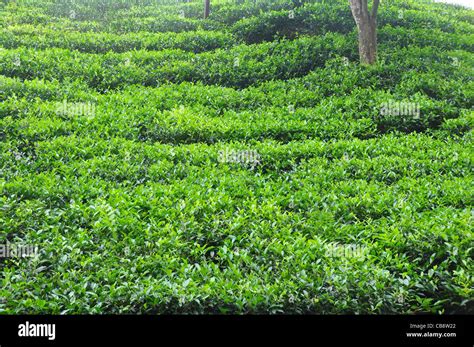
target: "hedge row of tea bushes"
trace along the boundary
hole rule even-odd
[[[79,20],[73,13],[67,17],[62,17],[54,19],[44,14],[36,14],[28,10],[24,14],[6,15],[1,20],[1,27],[7,27],[11,25],[26,25],[28,24],[38,26],[38,28],[47,28],[66,31],[89,32],[107,32],[119,34],[130,32],[140,32],[144,31],[151,32],[179,32],[203,30],[212,30],[223,29],[222,23],[210,21],[205,21],[183,17],[182,15],[172,14],[167,15],[161,18],[157,21],[155,17],[136,18],[130,17],[115,20],[105,21],[94,21],[90,20],[84,21]]]
[[[344,57],[349,61],[355,61],[357,57],[357,48],[355,42],[337,34],[327,34],[320,37],[306,37],[291,41],[272,42],[255,45],[239,45],[227,50],[222,49],[196,54],[179,50],[145,51],[133,51],[121,53],[89,54],[55,48],[39,51],[29,48],[20,48],[0,51],[0,73],[6,76],[27,79],[43,78],[49,80],[57,79],[61,81],[69,79],[80,79],[96,90],[104,91],[123,87],[129,84],[139,84],[147,86],[156,86],[169,81],[177,83],[184,81],[200,82],[240,88],[256,85],[264,81],[302,76],[314,69],[325,65],[326,61],[338,56]],[[460,75],[460,66],[469,69],[473,60],[470,54],[459,50],[443,52],[433,47],[413,47],[381,51],[380,57],[391,64],[423,72],[432,70],[441,75],[452,73]],[[420,60],[425,63],[420,66]]]
[[[0,43],[4,48],[11,49],[21,47],[25,47],[44,50],[50,48],[60,48],[88,53],[105,53],[110,51],[121,53],[133,50],[144,50],[159,51],[169,49],[179,49],[196,53],[214,50],[220,48],[228,49],[235,45],[238,36],[230,33],[215,31],[191,31],[179,33],[150,33],[146,32],[121,34],[89,32],[82,33],[74,32],[63,32],[45,28],[39,29],[31,25],[23,25],[19,26],[11,26],[0,31]],[[387,26],[380,28],[378,34],[379,40],[386,45],[395,45],[399,47],[407,47],[414,45],[419,47],[432,46],[446,50],[453,50],[457,49],[469,51],[474,50],[474,35],[446,33],[432,29],[410,29]],[[261,42],[262,38],[252,33],[251,38],[243,40]],[[269,37],[273,38],[275,32],[270,30]],[[350,31],[351,40],[354,36],[354,32]],[[289,38],[293,35],[282,35]]]
[[[131,2],[38,0],[26,3],[0,3],[0,243],[38,245],[39,254],[32,258],[0,259],[0,313],[473,313],[472,141],[474,86],[473,11],[445,5],[409,0],[386,1],[381,5],[378,64],[369,68],[358,65],[356,34],[346,1],[240,1],[212,0],[211,18],[202,21],[202,1],[157,3],[149,0]],[[386,114],[381,111],[386,103],[413,103],[420,114]]]
[[[232,46],[234,38],[231,34],[214,31],[190,31],[179,33],[150,33],[146,32],[121,34],[88,32],[83,33],[75,32],[63,32],[50,29],[38,29],[31,25],[24,25],[0,30],[0,44],[5,48],[9,49],[21,47],[27,47],[42,50],[55,47],[89,53],[105,53],[110,51],[120,53],[135,50],[142,50],[159,51],[169,49],[179,49],[197,53],[214,50],[218,48],[228,48]]]
[[[410,48],[383,55],[381,64],[368,68],[360,67],[357,63],[344,61],[341,57],[326,61],[324,66],[313,71],[304,77],[287,80],[272,80],[238,91],[217,85],[203,88],[201,80],[196,85],[185,83],[181,85],[165,84],[155,90],[138,88],[134,99],[142,100],[143,91],[154,92],[152,97],[159,106],[202,103],[208,106],[216,104],[221,109],[257,109],[265,105],[293,104],[297,107],[313,107],[319,104],[322,98],[333,96],[342,97],[356,89],[364,90],[364,87],[369,86],[375,91],[388,91],[403,99],[418,92],[435,99],[444,100],[457,107],[470,109],[472,105],[473,82],[471,75],[464,73],[474,65],[472,55],[459,51],[454,51],[438,56],[433,48]],[[4,76],[0,78],[3,87],[0,91],[3,100],[14,94],[29,100],[39,97],[44,100],[61,100],[65,98],[77,100],[90,99],[87,95],[97,95],[96,91],[86,86],[83,80],[74,79],[74,83],[65,80],[62,84],[55,80],[20,80],[16,77],[10,78]],[[126,89],[135,89],[126,85]]]
[[[3,75],[25,79],[39,78],[64,80],[68,78],[78,78],[84,81],[91,87],[102,91],[132,84],[155,86],[165,82],[197,81],[228,86],[243,87],[269,80],[302,76],[318,66],[323,66],[325,61],[338,54],[355,60],[356,44],[337,34],[329,34],[319,37],[308,37],[292,41],[272,42],[256,45],[237,45],[228,50],[220,49],[214,51],[197,54],[180,50],[146,51],[134,51],[122,53],[109,52],[105,54],[89,54],[54,48],[44,51],[22,48],[0,51],[0,71]],[[314,52],[318,52],[316,57]]]
[[[330,32],[351,33],[354,29],[354,21],[346,3],[336,8],[332,5],[305,7],[290,11],[286,10],[280,11],[266,12],[254,17],[243,19],[235,23],[232,27],[232,31],[237,38],[249,43],[253,43],[273,40],[277,37],[293,38],[302,35],[315,35]],[[408,11],[400,13],[400,18],[396,20],[391,20],[399,14],[382,7],[378,25],[382,29],[386,26],[398,28],[404,28],[411,31],[415,29],[438,30],[443,33],[457,33],[470,36],[470,41],[472,45],[472,24],[454,22],[440,15],[434,21],[433,16],[428,16],[418,11]],[[436,39],[436,34],[431,37]],[[415,31],[412,35],[417,36]]]
[[[108,12],[75,3],[62,2],[51,4],[57,10],[59,4],[65,8],[61,16],[51,17],[46,10],[26,8],[23,12],[13,6],[3,19],[3,27],[14,24],[31,24],[46,28],[80,31],[95,31],[119,34],[131,32],[179,32],[205,30],[231,31],[240,39],[250,43],[273,40],[275,36],[291,38],[300,35],[314,35],[335,32],[347,33],[353,31],[354,25],[350,10],[344,1],[337,1],[333,3],[312,2],[308,1],[301,7],[289,2],[278,2],[274,4],[263,3],[255,4],[251,3],[226,6],[215,4],[210,19],[202,22],[202,4],[187,3],[159,8],[153,7],[135,7],[119,10],[113,9]],[[428,6],[413,2],[403,8],[388,1],[381,9],[379,16],[379,26],[401,27],[411,29],[434,29],[449,33],[472,34],[473,16],[469,11],[457,9],[448,9],[444,6]],[[82,8],[88,8],[90,13]],[[95,18],[92,14],[100,17]]]

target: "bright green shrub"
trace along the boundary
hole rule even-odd
[[[378,64],[362,67],[358,62],[356,34],[346,1],[212,1],[211,17],[203,21],[201,2],[159,4],[151,0],[124,2],[39,0],[26,3],[16,2],[0,3],[0,242],[37,245],[40,253],[34,258],[10,258],[0,261],[0,314],[121,314],[264,313],[357,314],[472,313],[473,284],[472,267],[472,99],[472,32],[474,17],[471,10],[428,2],[397,0],[383,2],[380,9]]]

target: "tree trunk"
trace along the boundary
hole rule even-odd
[[[359,44],[359,53],[361,64],[375,64],[377,57],[377,35],[376,37],[377,25],[376,18],[379,4],[379,0],[374,0],[371,11],[369,13],[368,4],[368,0],[349,0],[352,13],[358,28]]]
[[[376,26],[374,22],[370,21],[366,24],[362,25],[359,29],[359,52],[360,60],[362,64],[375,64],[377,57],[377,49]]]
[[[204,0],[204,17],[205,19],[209,17],[210,11],[210,0]]]

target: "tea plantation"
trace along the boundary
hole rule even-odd
[[[202,19],[202,1],[4,0],[0,3],[0,244],[11,247],[35,246],[34,254],[0,258],[0,313],[13,314],[152,313],[302,313],[337,314],[474,313],[473,171],[474,11],[462,7],[420,0],[385,0],[380,6],[378,20],[378,63],[370,67],[359,64],[356,27],[347,1],[211,0],[210,18]]]

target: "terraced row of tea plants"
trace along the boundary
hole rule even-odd
[[[441,313],[473,313],[472,161],[474,12],[464,8],[428,2],[405,0],[384,1],[379,11],[379,63],[369,67],[358,64],[357,34],[347,1],[244,1],[212,0],[211,16],[202,20],[202,1],[23,1],[0,2],[0,244],[14,249],[26,244],[36,247],[34,254],[0,258],[0,313]]]

